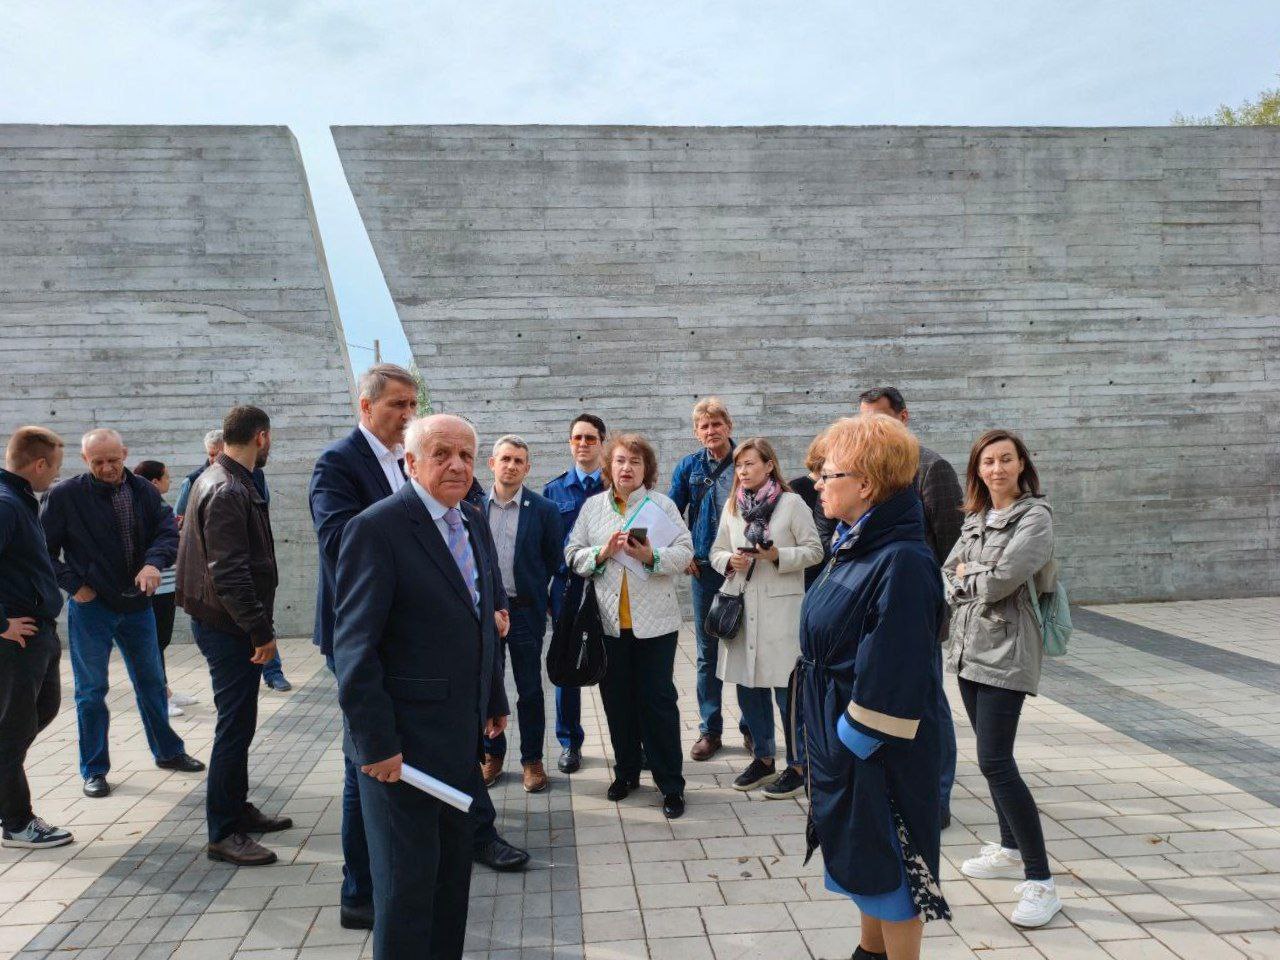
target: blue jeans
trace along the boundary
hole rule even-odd
[[[696,692],[700,716],[700,733],[721,736],[723,729],[722,706],[722,681],[716,676],[718,641],[705,632],[704,624],[711,605],[724,580],[707,562],[699,561],[700,573],[691,579],[697,655],[696,662]],[[740,731],[746,735],[748,728],[744,718],[739,724]]]
[[[786,735],[786,759],[789,766],[803,767],[802,750],[790,741],[789,692],[788,687],[768,688],[755,688],[737,685],[737,693],[740,710],[754,741],[754,757],[760,759],[773,759],[776,751],[776,740],[773,704],[776,700]]]
[[[512,608],[510,630],[502,645],[509,652],[517,693],[517,715],[520,734],[520,755],[523,764],[542,760],[545,731],[545,707],[542,680],[542,655],[545,618],[540,621],[531,608]],[[484,737],[484,753],[498,757],[505,757],[507,746],[506,733],[494,738]]]
[[[69,650],[72,664],[79,738],[80,772],[83,778],[106,774],[110,769],[108,742],[109,716],[106,700],[109,686],[108,667],[113,641],[119,649],[131,682],[148,744],[156,760],[172,759],[185,752],[184,743],[173,730],[168,720],[164,672],[158,642],[154,615],[150,607],[130,613],[117,613],[97,599],[86,603],[68,602]]]
[[[285,679],[283,672],[281,658],[277,648],[277,654],[262,666],[262,674],[264,682],[269,684],[275,681]]]
[[[217,842],[237,831],[248,800],[248,752],[256,730],[259,685],[262,667],[250,661],[255,649],[247,634],[216,629],[192,618],[192,630],[196,643],[209,666],[217,718],[207,777],[206,815],[209,841]]]
[[[555,687],[556,738],[562,747],[580,750],[586,735],[581,725],[581,689],[576,687]],[[558,573],[553,579],[549,596],[551,616],[554,622],[559,617],[567,585],[567,577]]]
[[[361,805],[359,785],[360,770],[346,755],[344,750],[343,760],[344,770],[342,801],[342,814],[340,831],[343,854],[343,880],[341,888],[341,904],[348,906],[359,906],[372,902],[373,890],[368,845]],[[334,672],[334,661],[331,654],[325,658],[329,671]]]
[[[940,794],[941,812],[944,819],[949,816],[951,794],[956,774],[957,754],[957,745],[955,729],[951,711],[945,690],[941,682],[942,674],[941,658],[943,649],[939,643],[938,648],[939,692],[939,724],[942,752],[940,774]]]

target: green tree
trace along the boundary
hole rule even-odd
[[[415,362],[411,362],[409,369],[417,384],[418,416],[425,416],[433,413],[428,388],[423,374]]]
[[[1223,103],[1211,116],[1197,117],[1189,117],[1179,113],[1173,119],[1174,125],[1212,125],[1231,126],[1280,125],[1280,87],[1263,90],[1254,101],[1246,100],[1236,108]]]

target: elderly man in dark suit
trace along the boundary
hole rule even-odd
[[[410,370],[385,362],[369,368],[359,379],[359,422],[350,434],[329,446],[317,460],[310,483],[309,502],[319,550],[319,583],[313,639],[333,670],[333,638],[336,613],[336,573],[339,553],[347,523],[367,508],[400,490],[409,481],[404,471],[404,436],[418,408],[418,384]],[[347,928],[373,928],[373,893],[368,850],[358,788],[358,770],[346,756],[341,833],[344,861],[339,920]],[[518,869],[528,861],[528,853],[504,842],[495,829],[496,813],[487,792],[475,785],[472,816],[475,823],[476,859],[496,870]]]
[[[359,786],[373,880],[375,917],[373,944],[375,960],[462,957],[472,860],[472,824],[464,814],[399,780],[405,762],[465,792],[475,789],[482,734],[496,738],[508,722],[499,629],[506,600],[498,573],[496,550],[483,513],[463,500],[472,484],[477,440],[473,427],[459,417],[441,414],[414,421],[407,430],[405,461],[410,483],[348,522],[342,538],[336,580],[338,602],[333,641],[340,702],[346,721],[345,751],[360,768]]]

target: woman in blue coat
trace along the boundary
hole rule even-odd
[[[936,646],[944,600],[938,567],[926,539],[923,508],[912,484],[919,460],[919,443],[901,422],[882,413],[838,420],[825,434],[825,462],[818,486],[826,516],[840,521],[830,562],[806,595],[800,625],[801,654],[796,679],[810,761],[810,852],[821,846],[829,889],[847,894],[862,911],[861,938],[854,960],[915,960],[919,955],[924,921],[951,917],[938,883],[940,846],[939,764],[941,756]]]

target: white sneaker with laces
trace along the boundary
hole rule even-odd
[[[174,692],[170,697],[170,703],[182,707],[188,706],[199,702],[197,698],[180,693]]]
[[[978,879],[1020,879],[1024,877],[1024,865],[1019,851],[1005,848],[998,843],[990,843],[983,847],[978,856],[965,860],[961,866],[961,872],[968,877]]]
[[[17,831],[4,830],[0,836],[0,846],[13,848],[36,849],[58,847],[73,842],[73,835],[64,829],[53,827],[39,817],[33,817],[24,829]]]
[[[167,706],[168,716],[171,718],[180,717],[185,715],[185,711],[172,699],[170,699]]]
[[[1057,894],[1054,882],[1051,878],[1047,881],[1026,880],[1015,888],[1015,892],[1021,893],[1021,900],[1011,913],[1011,922],[1020,927],[1034,928],[1047,925],[1062,908],[1062,904]]]

